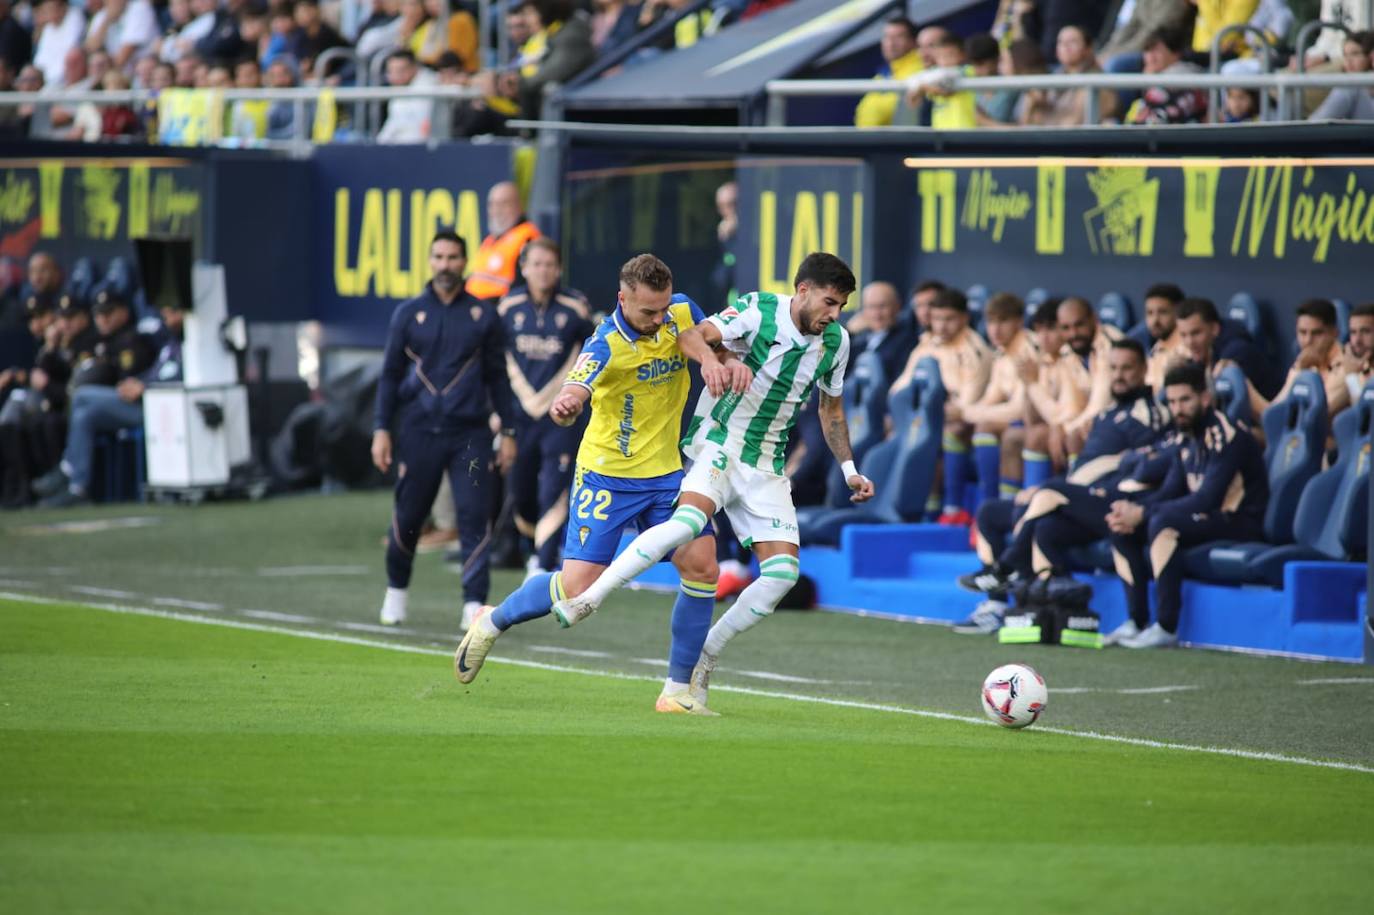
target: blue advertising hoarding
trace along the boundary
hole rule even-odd
[[[437,229],[453,227],[466,242],[471,258],[486,231],[485,197],[494,184],[512,178],[511,147],[503,144],[448,144],[432,149],[421,146],[335,146],[318,148],[312,160],[315,213],[312,246],[314,314],[325,326],[328,345],[381,347],[391,313],[398,303],[419,293],[429,278],[428,243]]]

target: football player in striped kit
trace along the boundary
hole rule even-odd
[[[584,593],[555,602],[552,612],[567,627],[589,616],[610,593],[642,573],[668,552],[698,537],[716,511],[724,509],[742,543],[758,557],[761,572],[710,630],[683,699],[695,709],[706,710],[708,680],[726,643],[770,615],[799,578],[799,534],[789,481],[783,472],[787,442],[799,411],[817,385],[821,390],[819,413],[826,442],[841,464],[855,503],[872,499],[875,486],[854,467],[841,394],[849,350],[848,335],[836,319],[857,282],[844,261],[825,252],[805,257],[795,276],[793,296],[757,292],[741,297],[734,306],[681,333],[678,343],[683,353],[701,364],[705,387],[684,441],[684,452],[694,462],[683,481],[677,508],[671,518],[642,533]],[[720,344],[738,356],[754,376],[742,395],[729,390],[730,373],[713,349]]]

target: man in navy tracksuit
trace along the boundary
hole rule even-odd
[[[1114,403],[1097,417],[1069,473],[1037,487],[1024,505],[1010,500],[988,500],[978,511],[977,549],[986,566],[979,572],[960,577],[961,586],[990,596],[992,605],[982,605],[958,631],[970,633],[991,632],[1000,626],[1005,594],[1014,577],[1051,569],[1068,572],[1067,548],[1108,537],[1105,518],[1110,508],[1108,497],[1124,486],[1127,490],[1163,480],[1165,465],[1159,455],[1169,418],[1144,382],[1147,364],[1143,348],[1136,340],[1124,339],[1113,343],[1108,362]],[[1050,538],[1043,536],[1047,527],[1055,532]]]
[[[505,362],[513,393],[518,402],[516,418],[519,452],[509,484],[514,493],[516,524],[521,534],[534,540],[535,552],[528,564],[529,575],[556,570],[568,513],[568,497],[576,453],[585,421],[565,428],[553,422],[547,412],[579,354],[584,340],[594,331],[587,300],[578,292],[561,288],[561,254],[557,242],[543,237],[528,242],[520,255],[520,270],[526,283],[502,299],[498,309],[507,342]]]
[[[429,513],[446,470],[449,474],[463,550],[464,629],[488,596],[492,443],[489,419],[493,406],[503,425],[497,464],[503,473],[516,458],[513,404],[504,359],[505,341],[497,311],[490,301],[475,298],[464,291],[462,277],[466,259],[466,244],[454,232],[438,232],[430,245],[431,281],[419,296],[398,306],[391,319],[377,395],[372,453],[373,462],[385,473],[395,457],[397,468],[395,503],[386,556],[388,586],[381,614],[382,624],[397,625],[406,619],[406,595],[421,527]]]
[[[1250,431],[1213,408],[1204,368],[1194,362],[1171,369],[1164,381],[1168,405],[1182,438],[1170,459],[1167,475],[1157,489],[1138,497],[1126,497],[1112,503],[1107,519],[1116,567],[1124,582],[1132,617],[1138,628],[1148,619],[1148,583],[1156,580],[1157,622],[1119,643],[1130,648],[1166,647],[1176,643],[1181,604],[1184,552],[1189,546],[1231,538],[1260,528],[1268,499],[1268,478],[1261,449]]]

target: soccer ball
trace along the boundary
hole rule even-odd
[[[1024,728],[1034,723],[1047,706],[1048,693],[1044,677],[1027,665],[1014,663],[1001,666],[992,671],[985,680],[982,689],[982,709],[992,721],[1004,727],[1015,729]]]

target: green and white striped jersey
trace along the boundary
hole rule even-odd
[[[791,319],[791,297],[757,292],[740,297],[735,305],[706,320],[719,328],[725,346],[737,354],[754,373],[752,384],[742,396],[728,391],[719,400],[703,389],[682,445],[688,456],[696,458],[703,448],[716,444],[740,462],[766,472],[783,474],[787,441],[802,406],[810,399],[813,387],[818,384],[826,395],[840,396],[849,352],[848,334],[839,323],[831,323],[820,336],[803,335]]]

